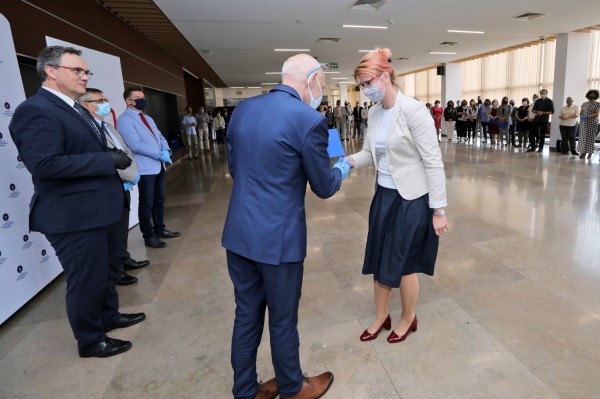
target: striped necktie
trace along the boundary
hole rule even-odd
[[[100,130],[98,126],[95,122],[91,117],[91,115],[87,112],[85,110],[79,103],[75,102],[74,107],[83,118],[97,135],[101,142],[105,145],[106,145],[106,139],[104,135]]]

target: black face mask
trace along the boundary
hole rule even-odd
[[[592,101],[593,100],[597,100],[597,97],[595,96],[590,96],[589,95],[588,100]]]
[[[145,109],[146,107],[146,100],[144,99],[137,99],[136,98],[134,107],[140,111]]]
[[[502,101],[502,104],[508,104],[508,101]]]

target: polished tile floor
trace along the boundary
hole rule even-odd
[[[599,162],[545,152],[541,154],[443,142],[441,146],[446,168],[451,231],[442,239],[435,277],[421,277],[421,296],[418,304],[419,330],[402,344],[388,345],[384,336],[370,343],[361,343],[357,338],[373,319],[372,280],[360,273],[367,230],[368,209],[372,197],[373,169],[353,172],[334,197],[325,201],[307,193],[309,244],[299,324],[303,370],[310,375],[331,369],[336,379],[326,398],[338,399],[545,398],[581,399],[600,398],[600,253]],[[229,348],[234,314],[233,292],[220,239],[232,183],[228,176],[224,149],[194,161],[181,160],[169,171],[166,215],[169,229],[182,231],[182,238],[170,240],[168,248],[145,251],[137,227],[130,234],[130,247],[135,258],[150,258],[152,265],[136,273],[139,284],[120,288],[122,312],[145,311],[149,319],[138,326],[112,332],[113,337],[133,340],[133,350],[110,359],[80,359],[65,316],[63,278],[59,278],[0,329],[0,398],[230,398],[232,379]],[[259,379],[272,377],[267,330],[258,356]],[[400,303],[397,290],[393,296],[392,319],[399,318]],[[349,153],[359,144],[348,143]]]

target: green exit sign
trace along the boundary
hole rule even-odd
[[[337,71],[338,69],[338,63],[329,63],[328,66],[329,68],[328,69],[332,71]]]

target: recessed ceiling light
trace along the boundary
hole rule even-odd
[[[358,50],[359,53],[368,53],[373,52],[373,50],[369,50],[363,49],[362,50]]]
[[[388,27],[386,26],[374,26],[356,25],[347,25],[345,24],[341,26],[345,28],[352,28],[371,29],[388,29]]]
[[[245,87],[230,87],[230,89],[242,89]]]
[[[429,54],[434,55],[454,55],[458,53],[454,52],[439,52],[429,51]]]
[[[352,81],[343,81],[342,83],[342,81],[338,83],[343,84],[351,84],[356,85],[356,82]]]
[[[261,83],[262,86],[277,85],[280,83]]]
[[[475,34],[483,34],[486,32],[480,31],[476,31],[458,30],[447,30],[448,33],[458,33]]]
[[[334,78],[330,78],[333,80],[346,80],[350,78],[345,77],[336,77]]]
[[[282,72],[265,72],[266,75],[277,75],[282,74]]]
[[[308,49],[289,49],[283,48],[281,49],[274,49],[275,52],[309,52],[312,50]]]
[[[261,89],[261,87],[248,87],[248,89]]]
[[[339,74],[342,72],[336,71],[326,71],[323,73],[328,74]]]

